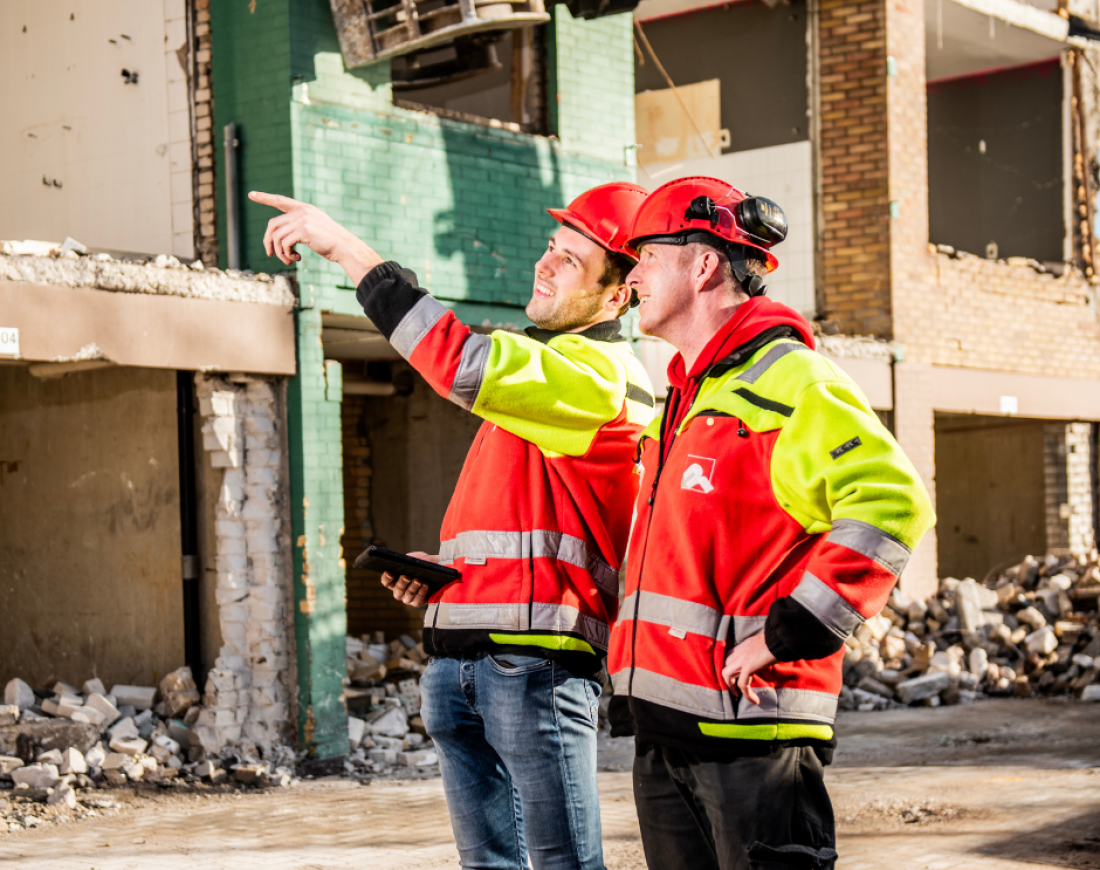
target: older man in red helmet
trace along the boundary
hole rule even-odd
[[[613,631],[608,665],[615,688],[611,717],[617,733],[632,729],[637,736],[634,787],[647,863],[654,870],[747,870],[751,868],[831,868],[836,858],[832,809],[823,782],[823,764],[831,761],[844,641],[863,621],[881,610],[912,549],[934,520],[928,497],[913,468],[854,382],[815,350],[810,325],[792,309],[763,297],[766,275],[778,265],[769,248],[786,236],[786,220],[778,206],[711,178],[683,178],[654,191],[638,209],[630,239],[641,258],[627,281],[641,299],[639,328],[672,343],[680,352],[669,365],[670,392],[663,415],[644,432],[639,450],[642,473],[621,615]]]
[[[382,580],[406,605],[427,606],[423,645],[433,656],[421,681],[424,723],[439,752],[442,775],[463,868],[598,870],[603,867],[595,773],[599,672],[618,605],[618,572],[625,550],[637,480],[631,459],[639,432],[651,418],[655,400],[644,370],[620,333],[619,319],[632,300],[624,279],[635,262],[625,245],[631,220],[646,191],[635,185],[617,182],[596,187],[551,214],[561,225],[534,269],[534,293],[525,311],[536,325],[522,336],[502,331],[477,335],[417,285],[415,274],[383,258],[315,208],[264,193],[251,197],[286,212],[269,223],[266,249],[287,264],[299,258],[292,247],[299,242],[345,267],[367,316],[441,395],[484,418],[442,525],[439,561],[460,570],[462,577],[431,597],[416,580],[386,576]]]

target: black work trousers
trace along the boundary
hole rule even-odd
[[[836,859],[833,810],[823,780],[823,764],[812,747],[779,747],[763,757],[739,757],[728,760],[711,760],[666,746],[638,744],[633,771],[633,785],[646,861],[652,870],[832,870]]]

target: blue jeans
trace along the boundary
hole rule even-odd
[[[529,865],[536,870],[604,870],[596,774],[596,747],[599,683],[573,675],[560,665],[543,658],[500,653],[461,659],[433,657],[421,679],[422,718],[439,754],[443,782],[462,867],[471,870],[525,870]]]

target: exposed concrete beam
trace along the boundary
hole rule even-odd
[[[87,360],[89,361],[40,363],[29,365],[29,372],[32,376],[45,379],[52,378],[59,378],[71,373],[91,370],[114,366],[114,362],[107,360]]]
[[[26,283],[18,281],[0,281],[0,306],[5,326],[20,329],[20,361],[52,364],[42,371],[61,372],[53,366],[111,362],[119,365],[183,370],[236,371],[290,376],[296,372],[296,358],[293,308],[288,305],[221,301]]]

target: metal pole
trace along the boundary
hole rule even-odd
[[[237,150],[239,143],[237,137],[237,129],[234,121],[224,126],[223,135],[225,163],[226,203],[226,243],[227,267],[231,269],[241,269],[239,233],[239,212],[237,196]]]

